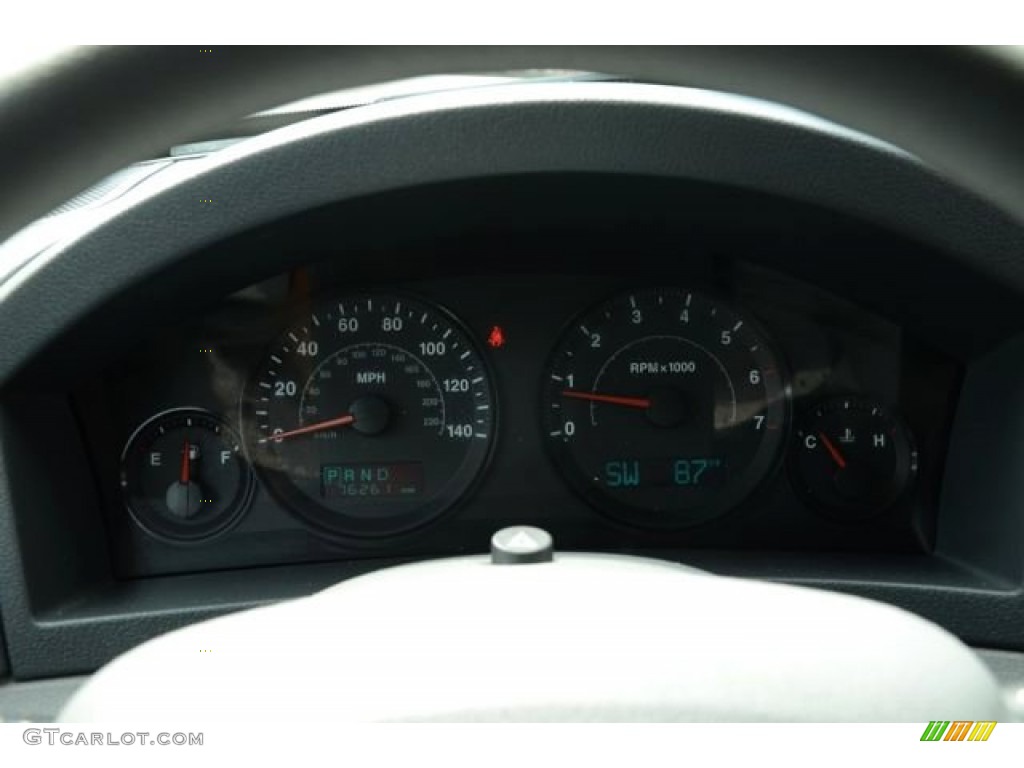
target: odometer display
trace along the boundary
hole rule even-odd
[[[754,322],[723,303],[687,290],[661,289],[622,294],[572,323],[552,356],[544,387],[544,425],[552,453],[566,479],[594,506],[628,524],[652,527],[677,527],[696,524],[726,511],[745,499],[777,462],[787,418],[788,400],[777,360]]]
[[[336,465],[325,465],[321,467],[321,486],[322,496],[326,498],[347,497],[419,497],[423,491],[423,468],[421,462],[405,462],[392,464],[374,463]]]
[[[246,443],[259,476],[275,496],[300,517],[323,532],[356,537],[391,536],[431,521],[464,495],[485,464],[495,425],[495,406],[484,361],[462,326],[447,312],[412,298],[362,294],[327,301],[302,314],[274,345],[251,384],[245,402]]]

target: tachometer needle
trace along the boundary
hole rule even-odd
[[[644,398],[620,396],[590,392],[586,392],[571,390],[563,390],[561,394],[563,397],[610,404],[642,409],[646,409],[650,407],[651,403],[650,399]]]
[[[840,452],[826,435],[822,431],[819,436],[823,444],[833,460],[841,470],[846,468],[846,461]]]
[[[190,481],[190,462],[191,446],[187,438],[185,438],[183,446],[179,480],[182,485],[187,485]]]
[[[330,420],[327,420],[262,438],[258,442],[262,444],[272,440],[276,442],[293,437],[325,430],[338,427],[354,424],[355,418],[352,414],[346,414]]]

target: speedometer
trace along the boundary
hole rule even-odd
[[[302,314],[273,345],[265,361],[252,380],[244,404],[247,448],[260,479],[287,508],[321,532],[358,537],[390,536],[419,526],[437,517],[466,494],[486,463],[496,424],[495,402],[484,360],[459,322],[442,309],[408,297],[357,295],[327,301]]]
[[[545,381],[543,412],[549,447],[565,478],[595,507],[628,524],[656,527],[677,527],[700,523],[729,509],[747,497],[778,461],[788,410],[788,400],[778,362],[756,323],[721,302],[688,290],[660,289],[621,294],[572,323],[554,352]]]

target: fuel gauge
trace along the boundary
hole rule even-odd
[[[235,523],[248,502],[251,486],[251,472],[241,452],[239,438],[227,424],[209,412],[194,408],[180,408],[157,414],[142,424],[130,438],[123,452],[121,462],[121,487],[126,506],[137,523],[151,535],[176,541],[195,541],[215,536]]]
[[[828,401],[809,413],[798,429],[793,469],[798,490],[816,505],[850,519],[862,519],[885,510],[907,490],[917,472],[918,458],[910,433],[899,419],[877,403],[857,397],[845,397]]]

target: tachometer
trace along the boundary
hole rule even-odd
[[[722,513],[746,498],[777,462],[787,420],[788,400],[779,366],[765,338],[750,318],[744,317],[725,304],[695,292],[670,288],[621,294],[572,323],[553,354],[545,382],[543,412],[550,449],[565,478],[593,505],[629,525],[675,527],[696,524]]]
[[[306,312],[277,340],[251,385],[245,403],[246,442],[257,474],[282,503],[314,527],[328,533],[366,537],[398,534],[434,519],[464,495],[485,465],[496,424],[495,404],[485,362],[463,327],[447,312],[412,298],[363,294],[327,301]]]

